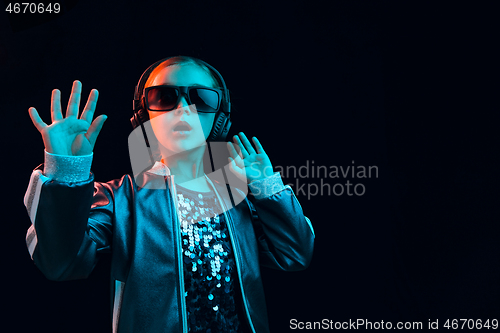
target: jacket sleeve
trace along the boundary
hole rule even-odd
[[[254,197],[250,196],[249,204],[252,211],[252,218],[259,246],[261,266],[287,271],[294,271],[306,269],[312,258],[315,234],[310,220],[304,216],[301,206],[290,186],[284,186],[278,172],[261,183],[250,183],[249,187]]]
[[[43,172],[43,163],[33,171],[25,197],[24,202],[31,220],[31,224],[26,236],[27,247],[35,264],[48,279],[58,281],[85,278],[90,274],[97,262],[100,253],[109,252],[112,238],[113,212],[113,206],[112,193],[107,185],[95,182],[92,173],[87,171],[88,179],[80,181],[60,181],[47,177]]]

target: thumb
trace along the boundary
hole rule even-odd
[[[85,135],[89,142],[93,150],[97,138],[107,117],[106,115],[100,115],[100,116],[94,119],[87,132]]]
[[[241,180],[245,182],[247,181],[246,176],[245,170],[241,168],[238,166],[233,158],[229,157],[228,159],[229,163],[229,170]]]
[[[234,173],[234,174],[238,174],[238,172],[235,167],[236,167],[234,160],[230,157],[228,157],[229,165],[229,167],[230,171]]]

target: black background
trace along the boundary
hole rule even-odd
[[[262,270],[272,332],[288,331],[290,318],[301,321],[365,319],[373,321],[419,321],[455,319],[498,319],[500,312],[500,272],[498,194],[498,76],[496,70],[498,27],[493,2],[440,4],[420,2],[402,5],[397,2],[353,1],[332,2],[326,1],[251,2],[194,0],[190,1],[60,1],[63,11],[60,15],[10,14],[0,11],[1,112],[3,116],[2,176],[4,193],[1,243],[3,290],[2,324],[16,332],[111,332],[108,261],[105,257],[86,281],[49,282],[33,264],[23,241],[30,222],[22,201],[33,169],[43,161],[43,141],[28,116],[28,107],[35,106],[45,121],[50,122],[50,95],[53,88],[61,89],[63,109],[67,103],[73,79],[83,82],[82,103],[94,87],[100,92],[96,114],[109,115],[94,149],[93,171],[97,181],[108,181],[130,172],[127,138],[131,130],[130,123],[133,89],[143,71],[152,63],[164,57],[181,54],[198,57],[220,70],[230,90],[233,107],[231,135],[240,131],[259,138],[275,166],[300,166],[313,160],[315,165],[378,165],[378,178],[351,181],[364,183],[367,192],[362,196],[328,195],[309,197],[297,194],[305,214],[312,222],[316,232],[315,254],[309,269],[297,273]],[[301,183],[319,183],[319,179],[301,179]],[[330,179],[331,184],[343,181]]]

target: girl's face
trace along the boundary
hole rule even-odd
[[[185,96],[181,96],[179,103],[174,110],[163,112],[148,111],[153,131],[158,141],[162,154],[169,153],[180,153],[198,147],[205,145],[207,139],[212,127],[216,113],[198,113],[194,105],[189,105]],[[214,87],[214,79],[205,71],[194,64],[175,64],[163,68],[153,72],[146,82],[145,87],[163,85],[192,86],[196,85],[210,87]]]

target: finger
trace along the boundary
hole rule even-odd
[[[227,144],[228,150],[231,156],[231,157],[235,158],[237,157],[241,157],[240,154],[235,148],[234,144],[232,142],[228,142]]]
[[[241,141],[239,137],[237,135],[233,137],[233,139],[236,144],[240,150],[242,158],[246,158],[249,154]]]
[[[254,154],[256,153],[252,145],[243,132],[241,132],[240,131],[239,136],[241,139],[245,148],[249,154]]]
[[[76,80],[73,83],[72,90],[68,104],[66,113],[66,117],[73,116],[77,117],[78,115],[80,103],[81,95],[81,90],[82,86],[80,81]]]
[[[63,118],[61,110],[61,103],[60,96],[61,98],[61,93],[58,89],[54,89],[53,91],[52,89],[51,104],[51,118],[52,122],[59,120]]]
[[[240,179],[242,177],[246,177],[246,174],[243,168],[237,164],[235,160],[233,158],[229,157],[228,156],[229,164],[229,170],[238,175],[239,175]]]
[[[90,144],[93,150],[97,138],[100,132],[107,117],[106,115],[101,115],[95,119],[94,120],[90,126],[86,134],[85,135],[89,141]]]
[[[229,169],[234,173],[238,173],[238,171],[236,169],[236,165],[234,159],[230,157],[228,157],[229,165]]]
[[[43,122],[43,121],[40,117],[36,109],[32,107],[30,107],[29,110],[29,114],[32,121],[34,125],[40,133],[44,127],[47,127],[47,124]]]
[[[229,165],[230,170],[235,171],[236,164],[233,158],[232,157],[228,157]]]
[[[98,91],[94,88],[90,93],[89,97],[82,113],[80,119],[82,119],[88,122],[89,123],[91,123],[94,115],[95,110],[98,97]]]
[[[231,157],[231,159],[235,162],[237,166],[242,167],[244,166],[244,163],[241,155],[236,150],[234,146],[231,142],[228,142],[228,149],[230,153]]]
[[[236,164],[239,168],[243,168],[245,165],[244,161],[238,154],[237,156],[234,160]]]
[[[257,151],[257,153],[262,154],[266,154],[266,153],[261,144],[259,140],[255,137],[253,137],[252,140],[254,143],[256,147]]]

